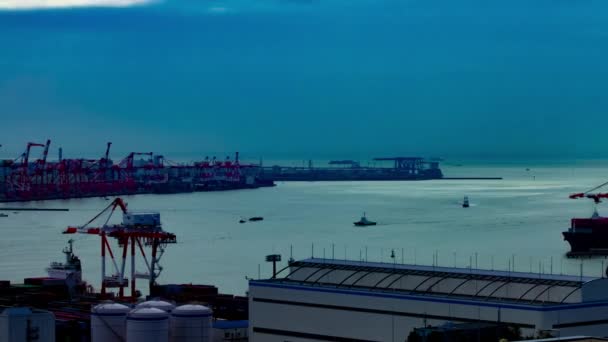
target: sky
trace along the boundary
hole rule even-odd
[[[103,154],[106,142],[112,140],[114,152],[155,151],[168,155],[240,151],[248,155],[298,157],[405,155],[481,158],[606,158],[608,153],[603,132],[608,123],[606,85],[608,78],[608,3],[601,0],[229,0],[0,0],[0,155],[18,155],[29,141],[42,142],[49,138],[68,155]]]

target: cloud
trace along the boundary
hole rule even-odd
[[[0,0],[0,10],[16,10],[39,9],[65,8],[78,7],[124,7],[143,4],[151,2],[151,0]]]

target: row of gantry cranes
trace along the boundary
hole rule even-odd
[[[73,159],[63,158],[60,147],[57,160],[48,160],[51,139],[43,143],[28,142],[25,150],[18,158],[0,160],[0,201],[19,201],[100,196],[154,192],[184,192],[207,188],[234,188],[253,182],[246,176],[255,175],[256,165],[243,165],[239,163],[238,151],[232,160],[228,157],[224,160],[207,157],[201,161],[187,164],[172,162],[153,152],[131,152],[118,163],[114,163],[110,157],[110,150],[112,143],[108,142],[103,156],[98,159],[77,158]],[[44,148],[39,159],[31,160],[33,148]]]

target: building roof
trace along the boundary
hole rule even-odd
[[[548,305],[583,302],[582,289],[584,285],[598,278],[516,272],[428,266],[322,259],[312,258],[292,263],[278,274],[276,279],[270,279],[265,281],[344,289],[378,291],[386,291],[416,295],[462,298],[487,301],[502,301],[536,305]]]

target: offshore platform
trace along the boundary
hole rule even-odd
[[[0,202],[37,200],[122,195],[145,193],[172,193],[198,191],[209,191],[239,189],[273,185],[271,181],[261,182],[258,177],[258,168],[254,165],[240,164],[238,151],[232,160],[228,157],[224,160],[208,157],[201,161],[188,164],[171,162],[163,156],[149,152],[132,152],[116,164],[110,157],[110,150],[112,143],[108,142],[104,154],[98,159],[87,159],[83,158],[71,159],[63,158],[61,147],[59,150],[58,159],[54,161],[47,160],[51,141],[47,140],[45,144],[29,142],[25,150],[18,158],[0,160]],[[40,158],[31,161],[32,148],[44,148]]]

